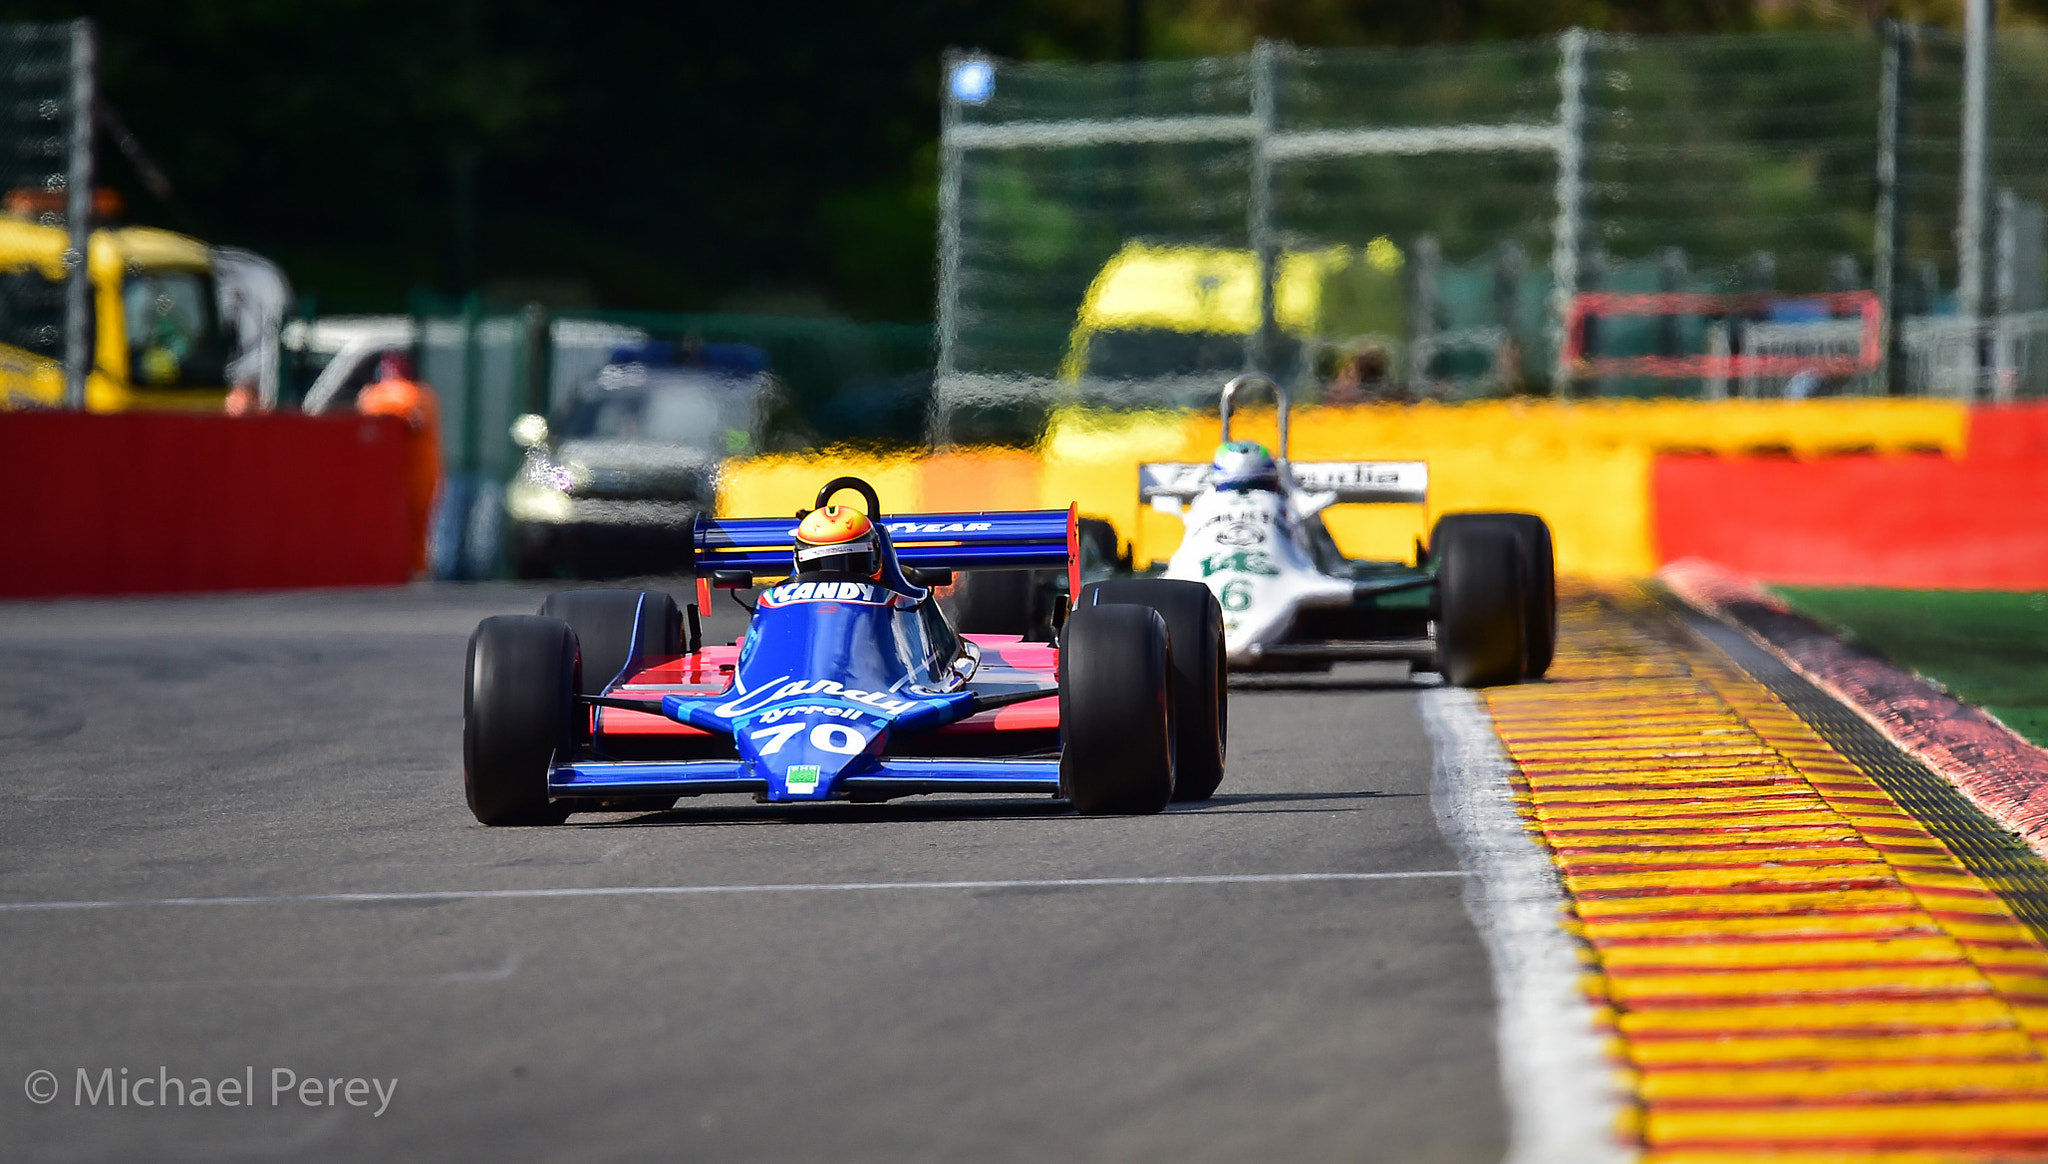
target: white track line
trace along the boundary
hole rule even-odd
[[[1616,1164],[1636,1158],[1615,1137],[1625,1100],[1595,1025],[1595,1011],[1576,986],[1581,969],[1574,942],[1559,925],[1565,899],[1555,866],[1527,832],[1515,809],[1508,780],[1510,766],[1474,693],[1447,686],[1424,692],[1419,697],[1424,721],[1436,750],[1431,800],[1441,828],[1474,878],[1466,884],[1465,904],[1490,954],[1498,1011],[1497,1034],[1503,1087],[1512,1120],[1506,1164]]]
[[[602,886],[598,887],[333,893],[257,896],[236,896],[92,900],[0,902],[0,912],[47,912],[171,906],[235,906],[339,903],[344,904],[516,899],[695,896],[777,893],[859,892],[930,890],[1078,889],[1118,887],[1332,883],[1454,878],[1469,876],[1464,870],[1430,870],[1426,871],[1347,872],[952,881],[757,884],[680,886]]]

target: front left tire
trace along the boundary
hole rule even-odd
[[[1446,532],[1475,525],[1491,525],[1508,529],[1514,535],[1522,562],[1524,583],[1524,631],[1526,638],[1525,678],[1538,679],[1545,675],[1553,659],[1556,641],[1557,613],[1554,544],[1550,528],[1541,516],[1522,511],[1448,513],[1439,519],[1431,535],[1432,551]]]
[[[1526,663],[1526,629],[1527,607],[1524,558],[1514,532],[1501,524],[1474,522],[1438,530],[1430,548],[1438,564],[1436,638],[1437,670],[1452,684],[1465,687],[1481,687],[1515,683],[1523,676]]]
[[[1075,611],[1062,630],[1058,672],[1061,730],[1060,785],[1067,799],[1084,815],[1158,813],[1173,797],[1175,785],[1175,745],[1172,664],[1166,623],[1154,609],[1135,605],[1096,605]]]

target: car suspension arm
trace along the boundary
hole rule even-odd
[[[661,716],[665,715],[661,701],[578,694],[575,698],[580,702],[590,705],[607,707]]]
[[[1353,583],[1353,600],[1358,601],[1368,598],[1405,591],[1425,588],[1437,584],[1434,575],[1386,580],[1361,580]]]
[[[976,712],[1057,696],[1060,692],[1056,686],[1051,688],[1025,690],[988,694],[975,692],[975,702],[974,707]]]

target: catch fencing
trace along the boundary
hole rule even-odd
[[[1996,400],[2048,394],[2041,203],[2048,200],[2048,38],[2031,30],[1998,33],[1975,88],[1962,36],[1890,24],[1874,31],[1648,38],[1573,32],[1541,42],[1426,48],[1313,50],[1267,41],[1245,56],[1133,64],[1016,63],[960,54],[949,59],[943,109],[935,435],[958,440],[1029,423],[1053,400],[1191,404],[1221,370],[1262,367],[1312,395],[1454,399],[1512,394],[1713,396],[1895,392]],[[1876,303],[1879,327],[1867,329],[1863,300]]]
[[[89,280],[82,277],[94,209],[93,132],[97,46],[93,24],[83,18],[65,23],[0,24],[0,190],[6,190],[6,213],[46,225],[69,228],[70,244],[63,258],[64,272],[44,272],[47,278],[6,277],[3,281],[0,342],[47,357],[60,355],[66,367],[66,400],[73,407],[83,407],[92,336]]]

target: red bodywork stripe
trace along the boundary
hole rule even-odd
[[[1044,699],[1015,704],[978,714],[939,729],[935,734],[976,734],[1057,729],[1059,725],[1058,699],[1053,694]]]
[[[630,689],[613,692],[621,697],[657,700],[668,694],[695,695],[719,695],[731,685],[731,672],[719,670],[721,665],[736,666],[739,650],[735,645],[706,647],[696,654],[664,659],[631,675],[622,686]],[[632,736],[704,736],[710,733],[669,719],[665,716],[616,708],[593,707],[593,729],[605,735]]]
[[[720,664],[736,665],[739,650],[735,646],[705,647],[699,654],[663,660],[630,676],[624,686],[643,690],[618,690],[620,697],[656,700],[667,694],[698,695],[722,694],[730,685],[730,672],[719,671]],[[1011,705],[982,713],[938,730],[942,734],[1053,730],[1059,726],[1058,699],[1053,697]],[[695,737],[711,734],[660,715],[615,708],[593,708],[604,735],[643,737],[656,736]],[[1023,642],[1014,636],[965,636],[978,643],[1002,667],[1045,674],[1057,668],[1057,652],[1048,644]]]

